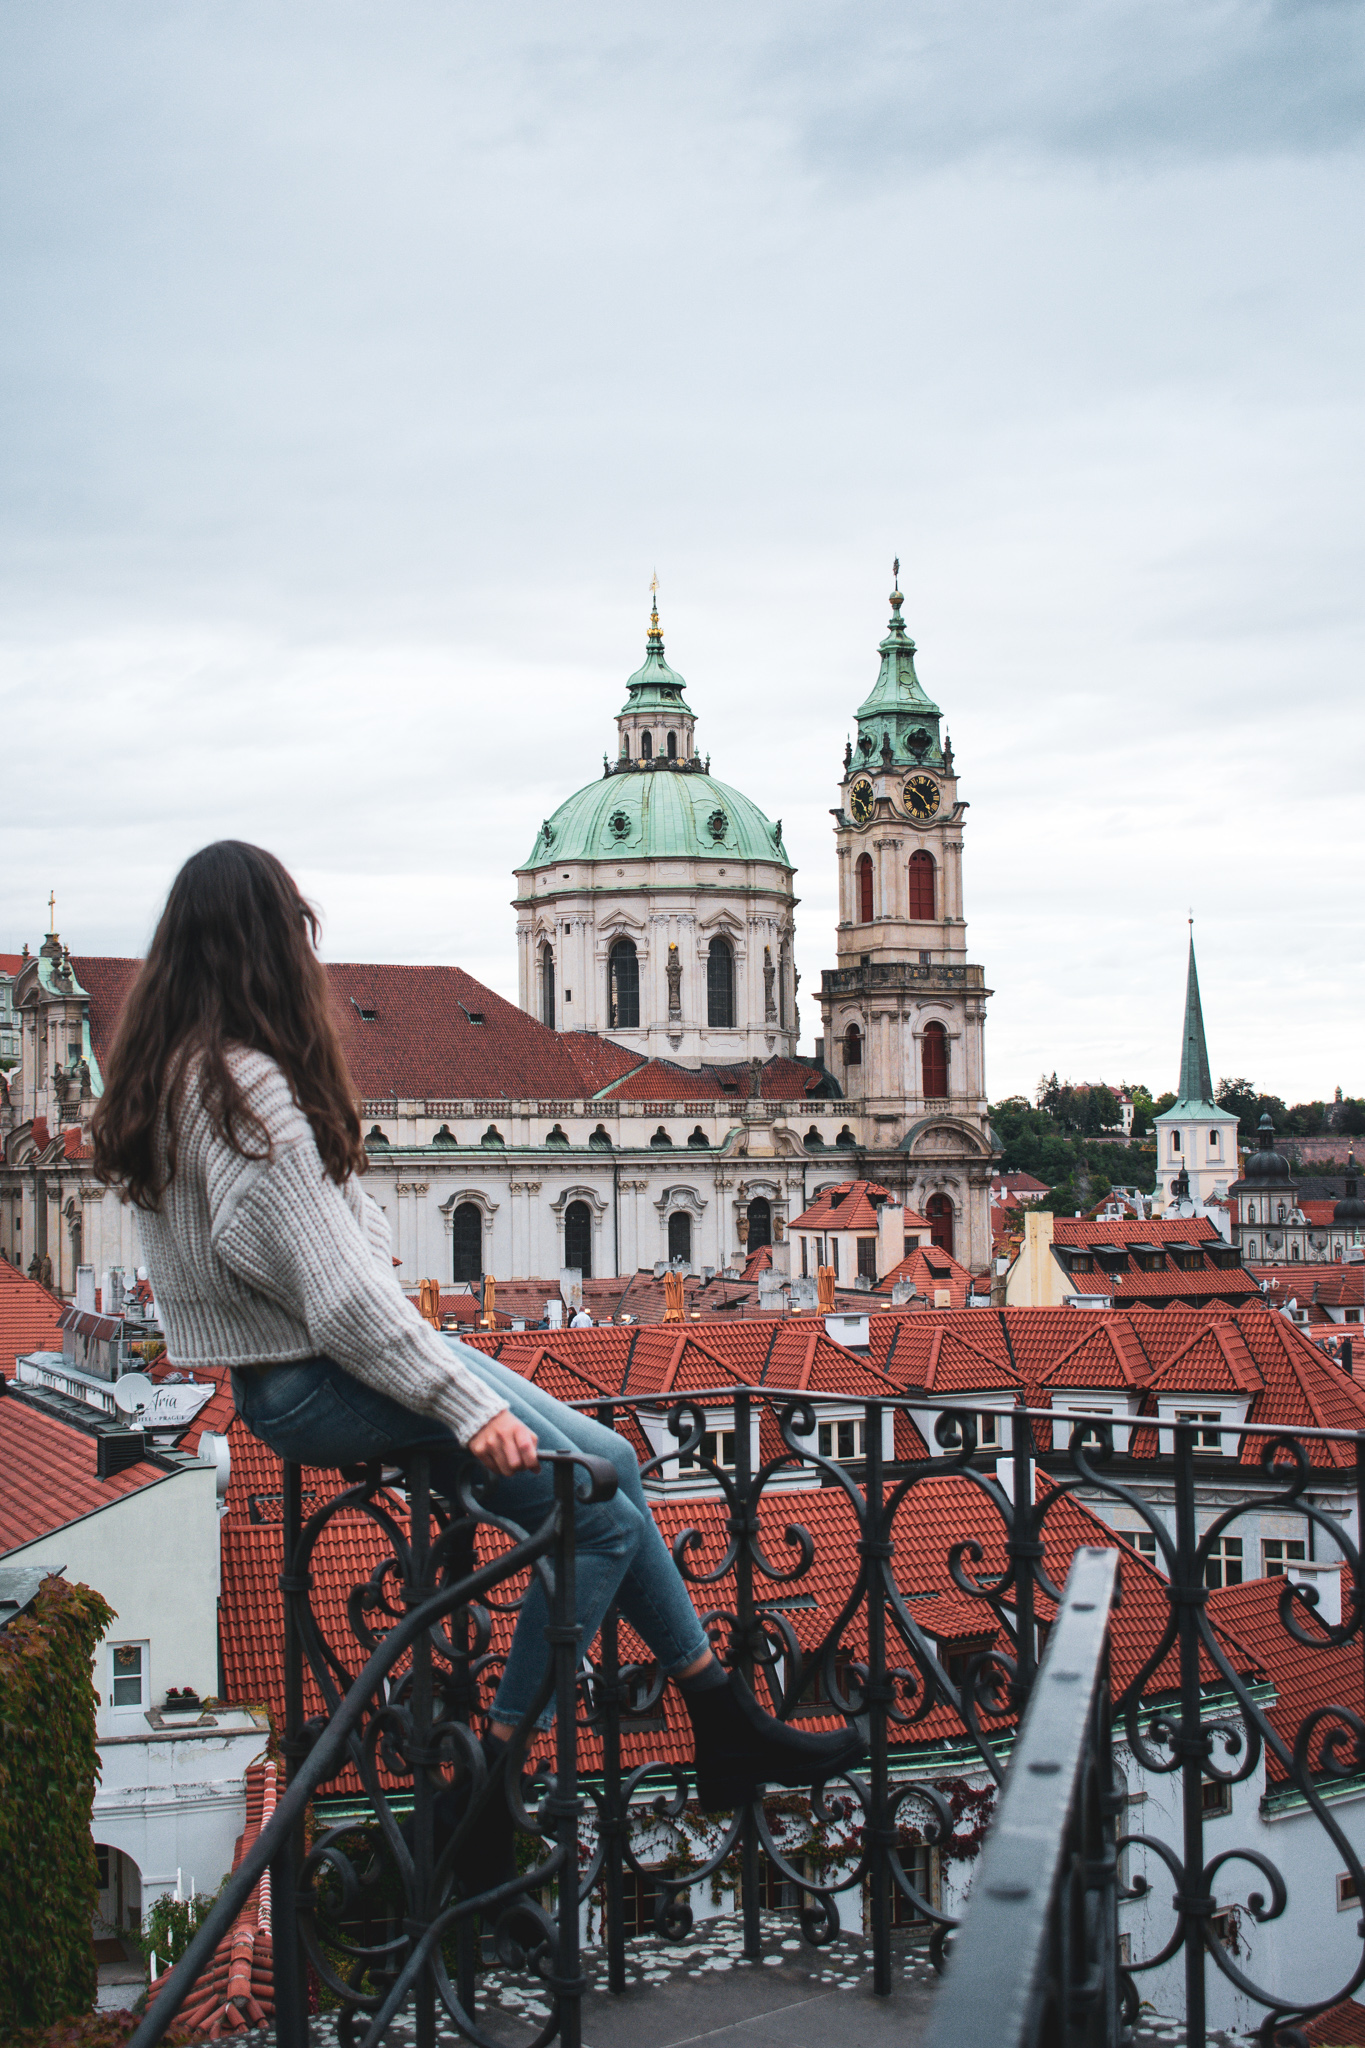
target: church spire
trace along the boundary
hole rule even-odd
[[[1203,1023],[1191,922],[1184,1027],[1177,1105],[1183,1110],[1187,1105],[1205,1105],[1214,1110],[1212,1079]]]

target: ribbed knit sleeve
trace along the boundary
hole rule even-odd
[[[358,1189],[343,1191],[326,1176],[309,1124],[294,1104],[279,1068],[255,1056],[247,1090],[248,1103],[268,1131],[273,1157],[245,1162],[223,1145],[213,1145],[206,1175],[212,1249],[219,1260],[245,1285],[301,1321],[317,1354],[328,1355],[358,1379],[415,1412],[437,1418],[466,1443],[507,1406],[420,1316],[381,1262],[389,1257],[387,1225],[376,1205]]]

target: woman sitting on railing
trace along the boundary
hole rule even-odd
[[[97,1174],[122,1186],[138,1209],[141,1241],[170,1355],[180,1367],[231,1367],[238,1413],[282,1459],[338,1467],[430,1449],[434,1486],[451,1493],[468,1452],[495,1477],[484,1497],[491,1511],[531,1528],[553,1507],[552,1481],[537,1452],[583,1451],[612,1461],[620,1482],[612,1500],[582,1506],[576,1518],[576,1609],[586,1651],[612,1600],[679,1686],[694,1728],[698,1800],[707,1811],[743,1802],[763,1783],[808,1784],[849,1767],[864,1748],[855,1730],[802,1733],[766,1715],[736,1672],[727,1676],[712,1654],[684,1583],[656,1528],[629,1444],[484,1355],[430,1328],[396,1285],[386,1219],[358,1182],[367,1165],[353,1087],[333,1018],[328,980],[317,955],[318,920],[277,858],[240,841],[221,841],[192,856],[175,879],[145,962],[124,1008],[94,1124]],[[533,1578],[482,1741],[491,1763],[531,1714],[548,1665],[545,1596]],[[504,1831],[491,1859],[495,1873],[511,1861],[511,1821],[500,1802]]]

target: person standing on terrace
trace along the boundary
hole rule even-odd
[[[176,878],[118,1028],[94,1125],[96,1173],[137,1205],[141,1241],[170,1355],[180,1367],[229,1367],[242,1421],[284,1460],[343,1467],[428,1449],[435,1489],[451,1495],[469,1453],[490,1475],[483,1497],[490,1511],[532,1528],[551,1511],[554,1485],[538,1454],[578,1450],[611,1461],[619,1480],[612,1500],[582,1505],[576,1518],[576,1612],[586,1651],[612,1601],[680,1687],[694,1729],[698,1799],[706,1811],[740,1804],[765,1783],[807,1786],[850,1767],[865,1747],[855,1729],[809,1734],[767,1716],[736,1671],[727,1675],[713,1655],[685,1584],[657,1530],[629,1444],[489,1358],[425,1323],[395,1281],[386,1218],[359,1185],[366,1163],[355,1092],[333,1020],[316,916],[279,860],[251,844],[227,839],[192,855]],[[482,1738],[491,1762],[532,1714],[549,1662],[545,1595],[533,1578]],[[496,1861],[511,1856],[509,1815]]]

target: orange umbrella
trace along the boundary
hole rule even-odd
[[[676,1322],[684,1320],[684,1297],[683,1276],[681,1272],[670,1271],[664,1275],[665,1308],[664,1323]]]
[[[435,1279],[429,1278],[421,1280],[419,1287],[418,1312],[427,1322],[437,1329],[441,1329],[440,1292],[440,1282]]]
[[[490,1330],[497,1329],[495,1309],[495,1279],[491,1273],[484,1276],[483,1299],[484,1313],[481,1326]]]
[[[817,1268],[817,1300],[818,1312],[825,1313],[834,1311],[835,1272],[832,1265],[822,1265]]]

